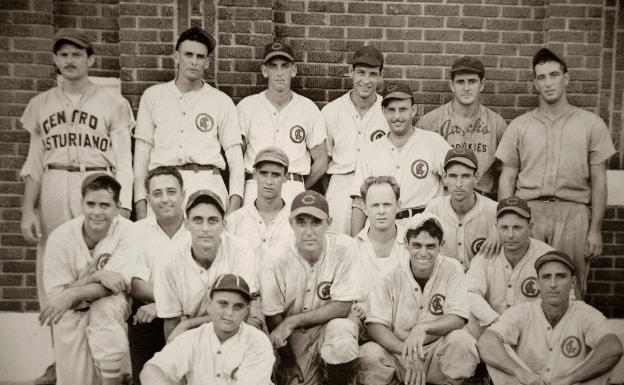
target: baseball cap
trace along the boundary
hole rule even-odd
[[[465,148],[453,148],[446,153],[444,164],[444,170],[450,163],[455,162],[460,163],[475,170],[479,169],[478,168],[478,160],[475,154],[471,149]]]
[[[211,290],[211,293],[222,291],[226,291],[235,292],[240,294],[250,302],[252,298],[250,291],[249,286],[245,279],[237,275],[231,274],[222,274],[216,278],[215,282]]]
[[[442,230],[443,228],[442,224],[440,220],[436,215],[429,212],[422,212],[424,213],[417,214],[410,218],[406,226],[405,227],[405,231],[412,230],[416,230],[421,228],[425,222],[429,220],[433,220]]]
[[[313,190],[307,190],[300,193],[292,200],[290,217],[291,219],[302,214],[308,214],[322,220],[329,217],[329,210],[328,203],[324,196]]]
[[[84,197],[87,187],[94,182],[100,180],[105,181],[109,183],[114,186],[117,190],[121,190],[121,184],[112,176],[106,173],[102,172],[96,172],[89,175],[82,181],[81,192]]]
[[[547,252],[541,256],[536,260],[534,264],[535,270],[539,272],[540,267],[545,263],[554,261],[559,262],[567,266],[571,271],[574,276],[576,272],[575,267],[571,258],[566,253],[556,250],[552,250]]]
[[[288,170],[289,164],[289,159],[287,154],[282,150],[278,148],[273,146],[269,146],[264,148],[257,153],[254,163],[254,167],[262,162],[269,162],[276,163],[283,166]]]
[[[519,215],[524,218],[529,219],[531,218],[531,210],[526,201],[516,196],[513,196],[500,200],[497,206],[497,211],[496,215],[497,219],[501,215],[506,212],[513,212]]]
[[[402,83],[394,82],[396,83],[389,83],[384,89],[382,93],[383,95],[382,103],[386,102],[390,99],[401,99],[401,100],[413,98],[413,94],[411,89],[406,84]]]
[[[207,203],[214,204],[217,208],[223,217],[225,211],[225,207],[220,197],[214,192],[205,188],[200,190],[196,191],[190,195],[186,205],[186,211],[187,215],[190,210],[194,207],[200,203]]]
[[[61,41],[67,41],[80,47],[89,50],[93,50],[91,43],[87,36],[81,32],[69,29],[60,29],[56,34],[54,38],[53,48],[53,52],[56,52],[60,45]]]
[[[274,41],[266,45],[265,46],[263,63],[267,63],[271,59],[275,57],[281,57],[286,59],[294,63],[294,53],[291,47],[284,43],[278,41]]]
[[[363,64],[369,66],[378,67],[383,67],[384,62],[384,58],[382,54],[375,47],[368,45],[359,48],[355,51],[352,63],[353,67],[358,64]]]
[[[450,72],[452,74],[459,72],[474,73],[478,74],[481,79],[485,73],[485,68],[480,60],[474,57],[470,56],[463,56],[455,61],[452,66]]]
[[[175,49],[178,50],[183,41],[189,40],[196,41],[206,45],[209,54],[213,52],[216,46],[216,40],[210,33],[203,29],[197,26],[194,26],[186,30],[181,33],[176,43]]]

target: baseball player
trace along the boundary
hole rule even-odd
[[[557,251],[549,251],[535,261],[540,299],[518,305],[506,311],[479,339],[478,348],[482,358],[486,363],[494,384],[534,384],[538,385],[553,384],[607,384],[610,370],[615,366],[622,355],[622,345],[617,335],[610,331],[605,318],[599,311],[581,301],[570,301],[568,294],[575,284],[575,263],[567,254]]]
[[[350,384],[353,378],[355,361],[358,347],[358,324],[348,316],[353,302],[359,300],[360,284],[355,264],[356,248],[353,239],[343,234],[327,232],[330,222],[328,203],[323,196],[313,191],[307,190],[297,195],[292,202],[290,220],[294,235],[278,250],[264,261],[261,273],[262,305],[273,345],[279,352],[280,364],[277,369],[278,385],[296,382],[307,385],[322,384],[323,372],[327,374],[327,385],[339,385]]]
[[[161,268],[154,282],[154,293],[158,318],[164,318],[164,333],[169,342],[185,331],[194,328],[212,320],[209,310],[209,299],[210,289],[219,275],[228,273],[240,275],[251,285],[252,294],[258,292],[256,266],[250,246],[244,239],[224,231],[225,227],[223,220],[225,212],[225,207],[217,194],[209,190],[199,190],[190,195],[186,205],[187,228],[191,235],[191,241],[178,250],[178,253]],[[255,317],[250,321],[256,326],[261,326],[261,319]]]
[[[135,181],[134,185],[137,219],[145,218],[147,209],[144,181],[147,171],[160,166],[174,166],[181,172],[187,191],[209,189],[217,193],[222,201],[227,203],[227,214],[241,207],[244,183],[240,130],[236,108],[229,96],[203,81],[203,75],[209,64],[208,56],[215,50],[216,41],[209,33],[198,27],[193,27],[181,33],[176,44],[174,58],[177,68],[176,78],[169,82],[149,87],[141,97],[137,119],[134,161]],[[229,196],[221,174],[227,165],[222,155],[222,149],[229,167]]]
[[[475,153],[469,149],[459,147],[448,150],[444,162],[444,182],[450,195],[434,198],[427,206],[425,211],[430,212],[439,217],[444,227],[445,241],[442,247],[442,254],[456,259],[463,265],[464,270],[468,270],[471,261],[487,240],[491,243],[498,243],[495,227],[496,217],[496,202],[484,196],[474,192],[474,188],[479,178],[478,159]]]
[[[370,311],[366,320],[367,330],[372,341],[361,346],[358,358],[360,370],[358,377],[360,384],[391,384],[396,379],[406,384],[461,384],[463,380],[472,376],[479,361],[475,339],[463,328],[469,314],[463,270],[460,264],[454,259],[440,255],[440,249],[443,238],[443,228],[438,218],[428,212],[412,217],[407,224],[405,235],[406,251],[395,268],[375,282],[369,295]]]
[[[501,166],[494,156],[496,149],[507,126],[503,118],[492,110],[479,103],[479,97],[485,86],[485,69],[481,61],[474,57],[466,56],[456,59],[451,68],[449,85],[454,95],[451,101],[425,114],[417,123],[417,127],[436,132],[443,136],[452,147],[473,150],[478,160],[478,167],[479,177],[475,187],[476,191],[493,199],[496,198],[497,181]]]
[[[157,317],[153,286],[155,277],[163,266],[176,255],[176,250],[191,242],[190,234],[186,229],[182,205],[185,195],[182,176],[176,168],[169,166],[160,166],[148,172],[145,182],[148,193],[147,198],[149,204],[154,215],[134,223],[136,234],[140,234],[138,240],[140,253],[139,258],[140,264],[145,271],[146,280],[137,278],[133,279],[131,293],[135,300],[133,304],[133,316],[128,328],[134,383],[139,384],[139,375],[144,364],[157,352],[165,346],[165,341],[163,333],[163,320]]]
[[[48,300],[39,317],[40,323],[53,325],[54,351],[56,362],[57,385],[87,384],[121,384],[122,376],[121,370],[122,360],[128,353],[128,343],[125,320],[130,313],[128,294],[133,277],[140,277],[137,266],[138,252],[132,222],[118,215],[120,208],[119,194],[122,187],[113,177],[105,173],[94,173],[85,178],[81,189],[83,214],[59,226],[50,234],[45,251],[46,262],[43,277]]]
[[[413,127],[412,122],[416,112],[412,91],[404,83],[391,83],[384,89],[382,104],[384,114],[390,128],[389,134],[369,144],[365,151],[370,156],[362,156],[357,163],[352,193],[353,201],[351,233],[355,235],[364,227],[366,219],[360,194],[360,188],[364,180],[370,176],[388,175],[395,177],[401,188],[402,193],[399,204],[400,210],[397,214],[396,219],[405,219],[423,211],[428,201],[443,194],[443,170],[444,156],[451,147],[439,134]]]
[[[164,348],[162,352],[158,353],[146,365],[141,374],[142,383],[155,385],[177,383],[185,379],[185,384],[192,385],[214,384],[243,385],[271,385],[271,375],[275,359],[271,343],[265,334],[243,321],[249,316],[252,297],[248,284],[242,277],[231,274],[225,274],[218,276],[210,292],[210,313],[214,315],[214,320],[182,335]]]
[[[332,215],[332,223],[328,230],[350,234],[351,218],[351,198],[349,194],[353,183],[356,161],[364,149],[365,145],[387,134],[389,129],[381,107],[381,96],[377,94],[377,90],[383,80],[383,71],[384,57],[374,46],[364,46],[357,49],[354,53],[352,63],[351,77],[353,85],[351,90],[328,104],[321,111],[325,118],[327,129],[327,145],[330,162],[327,172],[331,177],[326,195]]]
[[[253,166],[256,155],[262,149],[269,146],[275,146],[283,150],[289,157],[288,181],[283,185],[282,196],[288,207],[294,196],[315,184],[327,171],[328,159],[325,141],[326,137],[325,121],[320,111],[313,101],[292,91],[291,80],[298,74],[293,51],[287,44],[275,41],[265,46],[262,68],[262,75],[268,82],[268,90],[243,98],[237,106],[242,134],[245,141],[244,159],[246,175],[244,206],[253,205],[256,198],[256,182],[253,178]]]
[[[595,114],[568,104],[566,89],[569,79],[566,62],[548,48],[542,48],[533,56],[534,85],[539,93],[539,107],[520,116],[511,122],[497,149],[496,155],[503,163],[499,186],[499,198],[515,195],[527,201],[533,210],[533,236],[568,254],[573,257],[577,276],[577,293],[580,299],[584,295],[590,261],[600,255],[602,250],[601,226],[607,200],[606,161],[614,154],[615,150],[605,123]]]

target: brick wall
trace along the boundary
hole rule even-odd
[[[218,37],[219,44],[205,78],[236,100],[263,89],[266,83],[259,72],[263,46],[275,36],[291,45],[296,51],[298,75],[293,84],[294,89],[323,105],[351,87],[348,62],[354,49],[366,43],[376,44],[386,55],[385,79],[407,79],[415,91],[420,115],[451,99],[448,89],[448,68],[454,59],[465,54],[477,55],[486,64],[488,81],[481,101],[509,120],[535,106],[537,98],[531,84],[530,57],[540,46],[547,45],[568,58],[571,80],[568,91],[572,102],[598,113],[609,125],[618,154],[610,160],[609,169],[622,170],[624,155],[622,121],[624,86],[624,0],[451,0],[407,1],[245,0],[102,0],[98,1],[48,0],[6,0],[0,3],[0,208],[0,310],[28,311],[37,309],[34,275],[34,250],[23,243],[19,230],[20,205],[23,188],[17,175],[27,152],[28,135],[20,128],[17,120],[31,96],[54,85],[55,71],[51,63],[50,44],[55,30],[61,27],[83,28],[94,41],[97,60],[91,75],[121,77],[123,93],[136,110],[142,92],[150,85],[172,79],[174,75],[173,45],[179,32],[192,25],[200,25]],[[608,314],[624,317],[624,207],[610,207],[604,225],[605,255],[596,261],[590,275],[590,301]]]

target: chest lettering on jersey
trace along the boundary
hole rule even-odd
[[[441,294],[435,294],[431,299],[429,305],[429,310],[431,314],[436,315],[442,315],[443,313],[443,307],[445,300],[445,296]]]
[[[411,171],[414,177],[418,179],[423,179],[428,175],[429,167],[427,162],[421,159],[417,159],[419,160],[414,161],[411,167]]]
[[[575,358],[580,354],[581,350],[581,341],[575,336],[569,336],[562,341],[561,350],[565,357],[570,358]]]
[[[316,291],[318,297],[323,300],[328,300],[331,298],[330,293],[331,286],[332,282],[328,281],[324,281],[318,284]]]
[[[295,125],[290,130],[290,139],[295,143],[300,143],[304,141],[305,139],[305,131],[301,126]]]
[[[109,253],[105,253],[103,254],[102,254],[97,257],[97,261],[95,266],[98,271],[103,269],[108,262],[111,256],[111,254]]]
[[[84,111],[77,110],[73,110],[71,117],[71,123],[80,124],[85,125],[94,130],[97,128],[98,121],[97,117],[88,113]],[[66,111],[59,111],[52,114],[45,120],[43,122],[42,126],[45,134],[48,134],[51,129],[59,125],[67,123]]]
[[[370,136],[370,141],[372,142],[386,135],[386,133],[382,130],[375,130]]]
[[[472,150],[475,152],[487,152],[487,148],[488,148],[487,144],[483,143],[460,143],[462,144],[457,144],[451,145],[455,148],[467,148]]]
[[[524,296],[530,298],[534,298],[538,296],[540,291],[538,287],[537,286],[537,281],[536,277],[528,277],[523,280],[523,281],[521,285],[521,291]]]
[[[475,255],[478,253],[483,243],[486,239],[483,237],[482,237],[475,239],[471,244],[471,252]]]
[[[51,151],[52,149],[63,148],[68,146],[73,147],[95,148],[103,152],[107,151],[110,144],[109,139],[95,134],[84,133],[80,132],[76,133],[72,132],[68,133],[67,132],[59,134],[55,134],[42,138],[43,147],[45,151]]]
[[[452,135],[459,135],[463,136],[466,134],[478,133],[485,134],[489,134],[490,132],[487,124],[481,120],[480,116],[474,122],[463,128],[451,123],[450,119],[446,120],[442,125],[440,129],[440,134],[446,139]]]
[[[205,113],[201,113],[196,116],[195,122],[196,126],[200,131],[204,132],[208,132],[213,128],[214,124],[214,119],[209,115]]]

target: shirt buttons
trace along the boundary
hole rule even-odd
[[[507,287],[510,288],[513,286],[510,284],[508,284]]]
[[[217,350],[217,354],[221,354],[221,353],[220,349],[218,352]]]
[[[182,115],[186,115],[186,113],[184,112],[182,112]]]
[[[463,244],[460,242],[458,242],[458,245],[461,246]]]
[[[553,350],[552,346],[550,349],[549,347],[549,351],[553,351]]]
[[[400,166],[398,165],[397,164],[396,169],[400,169]]]
[[[459,223],[458,226],[461,227],[462,227],[462,223]]]
[[[216,375],[216,377],[220,378],[218,377],[222,376],[218,373]]]
[[[548,327],[545,329],[550,330],[551,330],[551,327]]]
[[[266,238],[262,238],[264,239],[261,241],[266,242],[267,242]]]
[[[304,307],[303,310],[308,310],[308,308],[306,307]]]
[[[355,151],[360,152],[360,149],[359,148]]]
[[[512,305],[508,304],[507,303],[506,308],[510,308],[511,306]]]
[[[423,306],[418,307],[422,310],[423,308]]]

